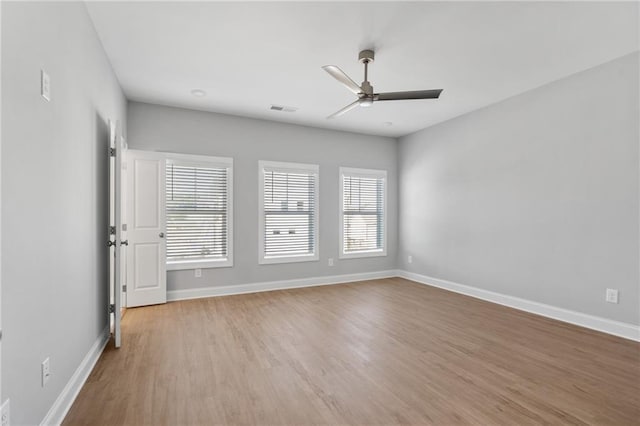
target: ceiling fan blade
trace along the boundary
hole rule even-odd
[[[327,119],[332,119],[342,115],[351,110],[357,107],[360,103],[360,98],[352,103],[343,108],[327,117]]]
[[[418,99],[435,99],[439,98],[442,89],[435,89],[431,90],[408,91],[400,92],[391,92],[375,94],[373,99],[376,101],[403,100]]]
[[[334,65],[327,65],[322,67],[323,69],[331,75],[337,80],[344,85],[347,89],[351,91],[355,94],[358,94],[362,92],[362,90],[358,84],[357,84],[338,67]]]

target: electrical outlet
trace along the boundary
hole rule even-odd
[[[8,398],[2,405],[0,409],[0,426],[10,426],[10,401]]]
[[[47,358],[42,362],[41,366],[41,370],[42,386],[43,387],[46,385],[49,380],[51,375],[50,366],[50,360],[51,359]]]
[[[41,95],[45,100],[50,101],[51,99],[51,89],[50,78],[48,74],[46,73],[44,69],[42,69],[41,72]]]
[[[333,258],[329,258],[328,261],[328,266],[334,266],[334,260]]]
[[[618,290],[616,289],[606,289],[606,302],[611,303],[617,304],[618,302]]]
[[[197,279],[198,278],[202,277],[202,269],[198,268],[194,270],[194,275]]]
[[[407,261],[410,265],[413,261],[413,259],[412,255],[408,255]]]

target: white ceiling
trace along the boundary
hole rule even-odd
[[[638,50],[638,3],[563,2],[427,2],[285,3],[155,2],[88,2],[88,10],[127,97],[132,100],[378,135],[401,136],[479,108]],[[360,108],[334,120],[324,118],[354,100],[354,96],[321,69],[321,65],[336,64],[360,84],[363,68],[357,60],[358,51],[365,48],[375,48],[376,60],[370,68],[369,78],[376,92],[444,88],[440,100],[416,100],[376,103],[372,108]],[[271,104],[299,107],[296,113],[270,111]],[[189,92],[196,88],[204,89],[209,95],[198,99]]]

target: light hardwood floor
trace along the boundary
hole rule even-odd
[[[64,421],[64,425],[186,425],[190,424],[269,425],[343,424],[378,425],[386,424],[491,425],[562,424],[639,425],[640,421],[640,344],[438,289],[397,278],[349,284],[184,301],[128,310],[123,322],[123,348],[108,346]]]

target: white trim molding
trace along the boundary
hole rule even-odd
[[[339,167],[339,183],[340,181],[339,196],[339,259],[349,259],[387,256],[387,189],[388,183],[386,170]],[[360,250],[345,252],[344,233],[344,224],[345,212],[344,208],[345,182],[346,177],[355,177],[373,179],[382,179],[382,247],[374,249]]]
[[[422,284],[440,288],[509,307],[587,328],[635,341],[640,341],[640,326],[616,321],[583,313],[511,296],[453,282],[402,270],[397,270],[397,276]]]
[[[397,270],[382,271],[318,277],[266,282],[221,286],[186,289],[182,290],[173,290],[167,292],[167,301],[176,301],[221,296],[251,293],[317,286],[330,285],[362,281],[387,278],[392,278],[397,276]]]
[[[232,157],[219,157],[172,153],[163,153],[166,157],[165,164],[166,173],[168,173],[168,166],[173,165],[187,167],[210,169],[225,169],[227,182],[226,187],[226,239],[225,243],[226,249],[226,256],[222,258],[209,259],[203,258],[192,260],[175,259],[171,260],[166,256],[166,270],[178,270],[204,268],[233,267],[233,220],[234,216],[233,181],[234,181],[233,174],[234,162]],[[168,222],[169,211],[167,207],[169,200],[165,200],[165,209]],[[166,193],[166,175],[164,184]],[[167,225],[165,222],[165,234],[167,231]]]
[[[101,355],[110,337],[108,325],[98,337],[80,364],[59,395],[42,421],[40,426],[57,426],[61,424],[83,386]]]
[[[259,170],[259,246],[258,261],[260,265],[301,262],[319,261],[319,165],[315,164],[277,162],[261,160],[258,162]],[[293,254],[282,254],[266,256],[266,217],[265,210],[266,206],[265,191],[265,175],[270,172],[289,174],[298,174],[310,176],[314,183],[313,192],[309,191],[313,198],[313,206],[309,205],[313,231],[313,249],[311,253]],[[288,206],[277,210],[279,215],[284,210],[288,210]],[[288,183],[285,192],[288,193]],[[271,213],[276,213],[272,209]],[[273,198],[270,203],[273,204]],[[283,191],[280,187],[279,191]]]
[[[636,341],[640,341],[640,326],[616,321],[583,313],[478,288],[402,270],[385,270],[385,271],[318,277],[266,282],[175,290],[167,291],[167,301],[176,301],[230,295],[244,294],[277,290],[329,285],[395,277],[401,277],[418,283],[451,291],[494,303],[598,331]]]
[[[435,287],[535,314],[635,341],[640,341],[640,326],[607,319],[490,291],[470,286],[402,270],[385,270],[381,271],[275,281],[167,291],[167,301],[175,301],[289,289],[339,284],[379,279],[399,277],[425,285]],[[60,425],[65,417],[101,355],[109,339],[109,329],[107,326],[92,346],[42,421],[40,425]]]

